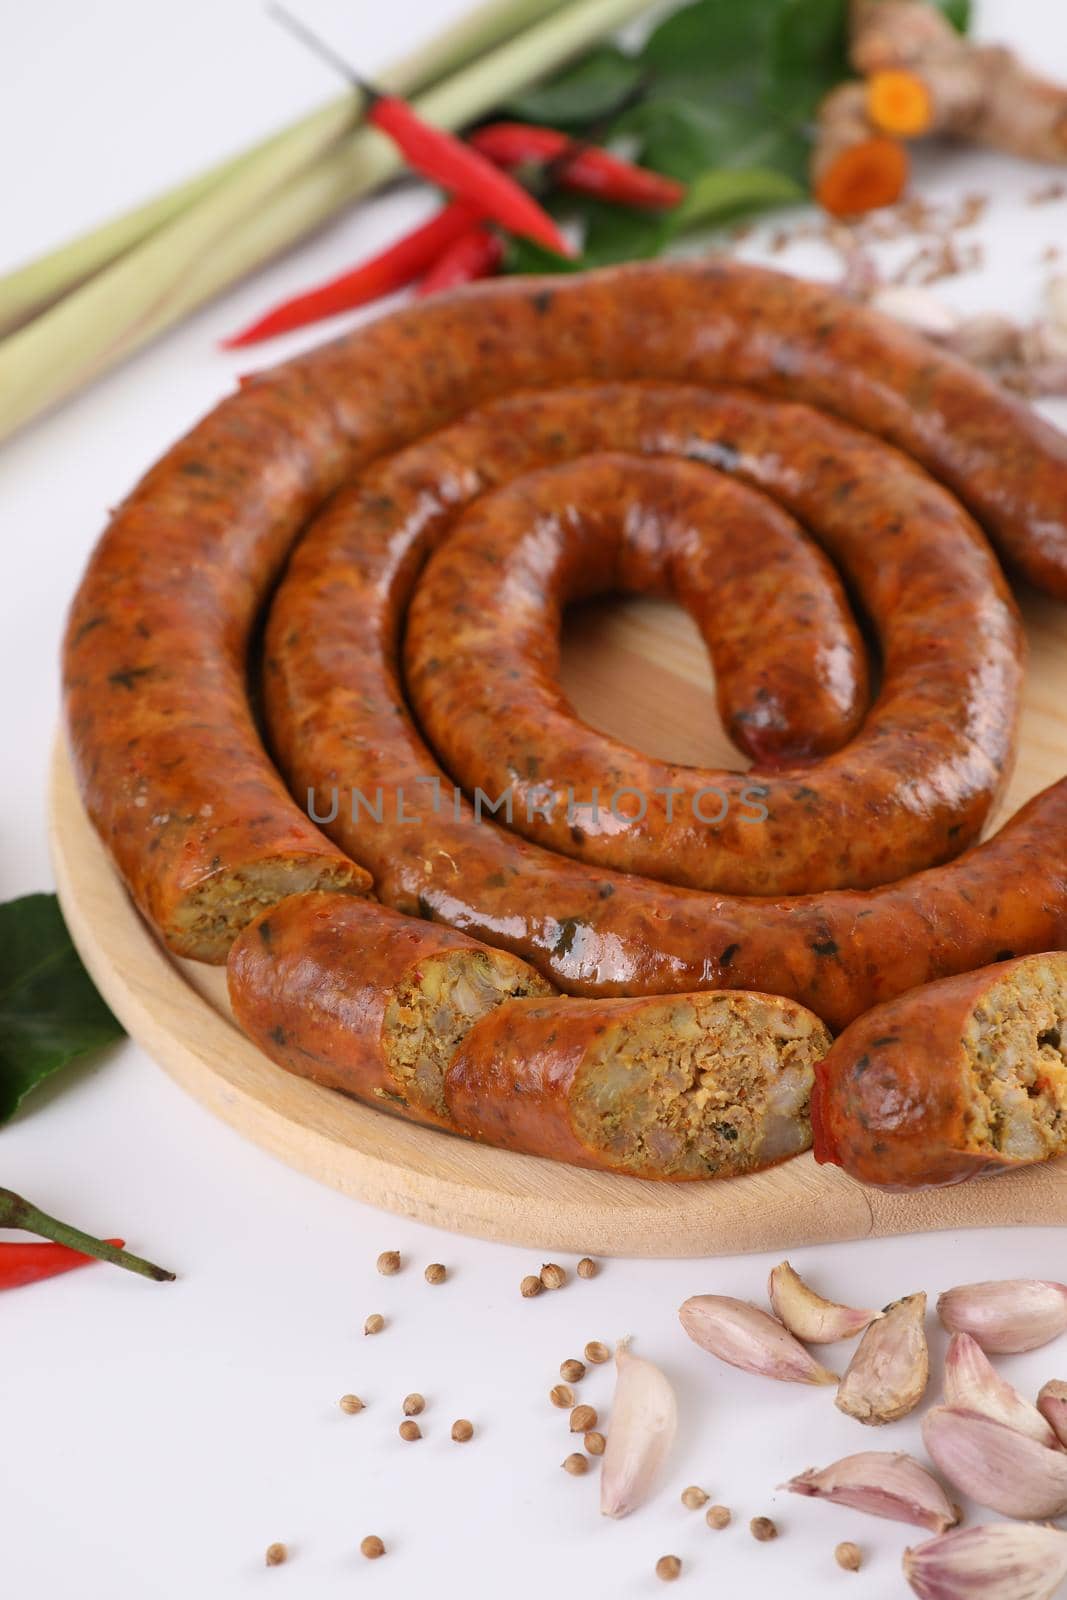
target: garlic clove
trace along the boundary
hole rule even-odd
[[[1037,1409],[1049,1424],[1059,1442],[1067,1447],[1067,1384],[1059,1380],[1051,1380],[1043,1386],[1037,1397]]]
[[[1049,320],[1061,329],[1067,332],[1067,275],[1060,273],[1050,278],[1045,289],[1045,304]]]
[[[835,1375],[820,1365],[779,1321],[749,1303],[725,1296],[705,1295],[689,1298],[680,1308],[679,1317],[685,1331],[698,1345],[729,1364],[742,1370],[784,1381],[814,1384],[832,1384],[838,1381]]]
[[[1005,1516],[1027,1519],[1055,1517],[1067,1512],[1067,1452],[1050,1449],[1003,1423],[983,1414],[938,1406],[928,1412],[921,1425],[927,1451],[948,1482],[978,1503]]]
[[[976,1340],[966,1333],[952,1334],[946,1357],[944,1383],[944,1402],[950,1409],[978,1412],[1030,1436],[1046,1447],[1059,1448],[1059,1441],[1053,1428],[1038,1408],[1032,1405],[1009,1383],[998,1374]]]
[[[1050,1281],[1021,1279],[983,1282],[956,1287],[941,1295],[937,1303],[937,1313],[943,1325],[951,1332],[968,1332],[987,1353],[1015,1353],[1034,1349],[1048,1342],[1067,1328],[1067,1285]]]
[[[884,1315],[868,1327],[840,1384],[835,1402],[839,1409],[867,1425],[879,1425],[896,1420],[912,1411],[924,1394],[929,1375],[929,1359],[925,1328],[926,1295],[920,1292],[886,1306]]]
[[[785,1489],[804,1496],[820,1498],[883,1518],[909,1523],[940,1533],[959,1522],[959,1510],[949,1500],[943,1488],[924,1467],[907,1454],[870,1451],[848,1456],[821,1470],[809,1469],[781,1486]]]
[[[650,1362],[631,1354],[625,1341],[616,1349],[616,1384],[609,1429],[602,1460],[600,1509],[603,1515],[622,1519],[645,1502],[652,1492],[674,1439],[677,1425],[677,1410],[674,1392],[665,1375]]]
[[[888,285],[875,291],[870,297],[870,305],[930,338],[946,338],[954,332],[960,321],[959,315],[941,299],[926,288],[912,285]]]
[[[1048,1527],[1015,1525],[1005,1522],[972,1527],[952,1532],[905,1551],[903,1563],[904,1577],[921,1600],[1049,1600],[1067,1573],[1067,1533]]]
[[[948,348],[979,367],[994,369],[1021,360],[1022,331],[1018,323],[1004,315],[990,312],[977,314],[967,317],[943,341]]]
[[[776,1316],[796,1338],[814,1344],[830,1343],[853,1337],[881,1315],[879,1311],[854,1309],[825,1299],[816,1294],[795,1271],[787,1260],[772,1269],[768,1286],[769,1299]]]

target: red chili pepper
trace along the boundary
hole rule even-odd
[[[451,244],[470,230],[480,213],[462,202],[451,202],[428,221],[361,265],[311,290],[280,303],[255,322],[223,342],[223,348],[236,348],[260,341],[374,301],[417,280]]]
[[[57,1243],[5,1243],[0,1243],[0,1290],[19,1287],[38,1282],[90,1263],[95,1258]],[[104,1241],[114,1248],[121,1249],[126,1241],[120,1239]]]
[[[67,1249],[68,1255],[76,1258],[98,1258],[159,1281],[171,1281],[176,1274],[123,1250],[121,1241],[103,1241],[55,1219],[10,1190],[0,1187],[0,1228],[20,1229],[40,1235]],[[4,1250],[41,1251],[50,1247],[37,1245],[0,1245],[0,1261]],[[68,1260],[68,1266],[81,1265],[81,1259]],[[5,1285],[0,1271],[0,1288]],[[54,1270],[63,1271],[66,1267],[60,1266]]]
[[[272,16],[357,88],[366,100],[366,121],[388,135],[412,167],[511,232],[531,239],[562,255],[574,253],[553,220],[524,188],[494,167],[490,161],[450,133],[425,121],[410,104],[397,96],[382,93],[361,76],[327,42],[275,0],[267,6]]]
[[[578,142],[553,129],[523,123],[501,122],[480,127],[471,135],[470,143],[489,159],[505,167],[516,167],[528,162],[553,163],[561,187],[615,203],[646,209],[670,209],[684,198],[685,186],[672,178],[624,160],[599,147]]]
[[[554,221],[523,187],[496,167],[482,154],[450,133],[426,123],[405,101],[393,96],[381,95],[371,99],[366,120],[390,137],[416,170],[475,207],[509,231],[531,239],[557,253],[570,256],[574,253]]]
[[[504,260],[504,244],[498,233],[484,226],[479,226],[465,233],[444,251],[419,284],[416,294],[424,296],[495,275]]]

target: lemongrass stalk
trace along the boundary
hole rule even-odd
[[[208,192],[239,176],[250,163],[289,140],[297,139],[320,114],[316,112],[156,197],[0,277],[0,334],[20,325],[183,213]],[[406,96],[431,86],[473,58],[509,38],[538,19],[559,9],[566,0],[489,0],[448,29],[381,73],[382,85]],[[347,119],[354,119],[353,99],[349,95],[324,108],[332,113],[341,107]]]
[[[122,359],[210,297],[307,234],[354,199],[373,190],[401,169],[400,157],[380,133],[367,127],[338,139],[359,100],[353,94],[346,119],[343,106],[326,108],[305,123],[300,139],[250,165],[41,316],[0,343],[0,440]],[[416,100],[419,113],[444,127],[457,128],[488,112],[494,105],[587,48],[644,9],[649,0],[577,0],[508,41]]]

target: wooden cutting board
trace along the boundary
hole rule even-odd
[[[609,1255],[694,1256],[789,1248],[802,1243],[989,1225],[1067,1223],[1067,1160],[930,1194],[888,1195],[860,1187],[834,1168],[817,1168],[809,1155],[765,1173],[728,1181],[668,1185],[601,1174],[480,1147],[439,1132],[417,1128],[282,1072],[245,1039],[229,1018],[223,971],[169,957],[133,909],[81,807],[62,740],[55,755],[50,802],[51,840],[60,899],[73,937],[100,990],[133,1037],[189,1092],[242,1133],[294,1167],[376,1206],[459,1232],[533,1247]],[[688,617],[668,604],[643,599],[584,607],[568,620],[563,683],[584,719],[665,759],[716,766],[737,766],[737,756],[718,725],[705,649]],[[1031,652],[1019,761],[1002,816],[1067,772],[1067,610],[1040,599],[1024,601]]]

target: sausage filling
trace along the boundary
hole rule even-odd
[[[455,950],[427,956],[397,988],[385,1013],[382,1042],[398,1091],[411,1106],[447,1117],[443,1091],[444,1075],[454,1053],[472,1025],[506,1000],[553,994],[552,986],[505,952]]]
[[[968,1065],[969,1119],[972,1150],[983,1153],[995,1152],[1010,1161],[1033,1162],[1067,1152],[1067,959],[1050,956],[1006,975],[991,987],[968,1021],[963,1040]]]
[[[798,1011],[792,1018],[777,1006],[737,1008],[728,996],[707,995],[681,1001],[663,1000],[660,1018],[646,1011],[609,1029],[585,1059],[569,1096],[575,1133],[588,1145],[633,1173],[657,1178],[731,1176],[770,1165],[807,1149],[811,1141],[809,1102],[816,1062],[829,1050],[830,1036],[814,1017]]]
[[[321,857],[304,860],[281,856],[223,873],[215,873],[189,893],[174,914],[174,927],[184,936],[180,952],[196,959],[211,959],[204,951],[227,951],[236,935],[259,913],[293,895],[312,891],[362,894],[367,876],[344,861],[324,862]]]

